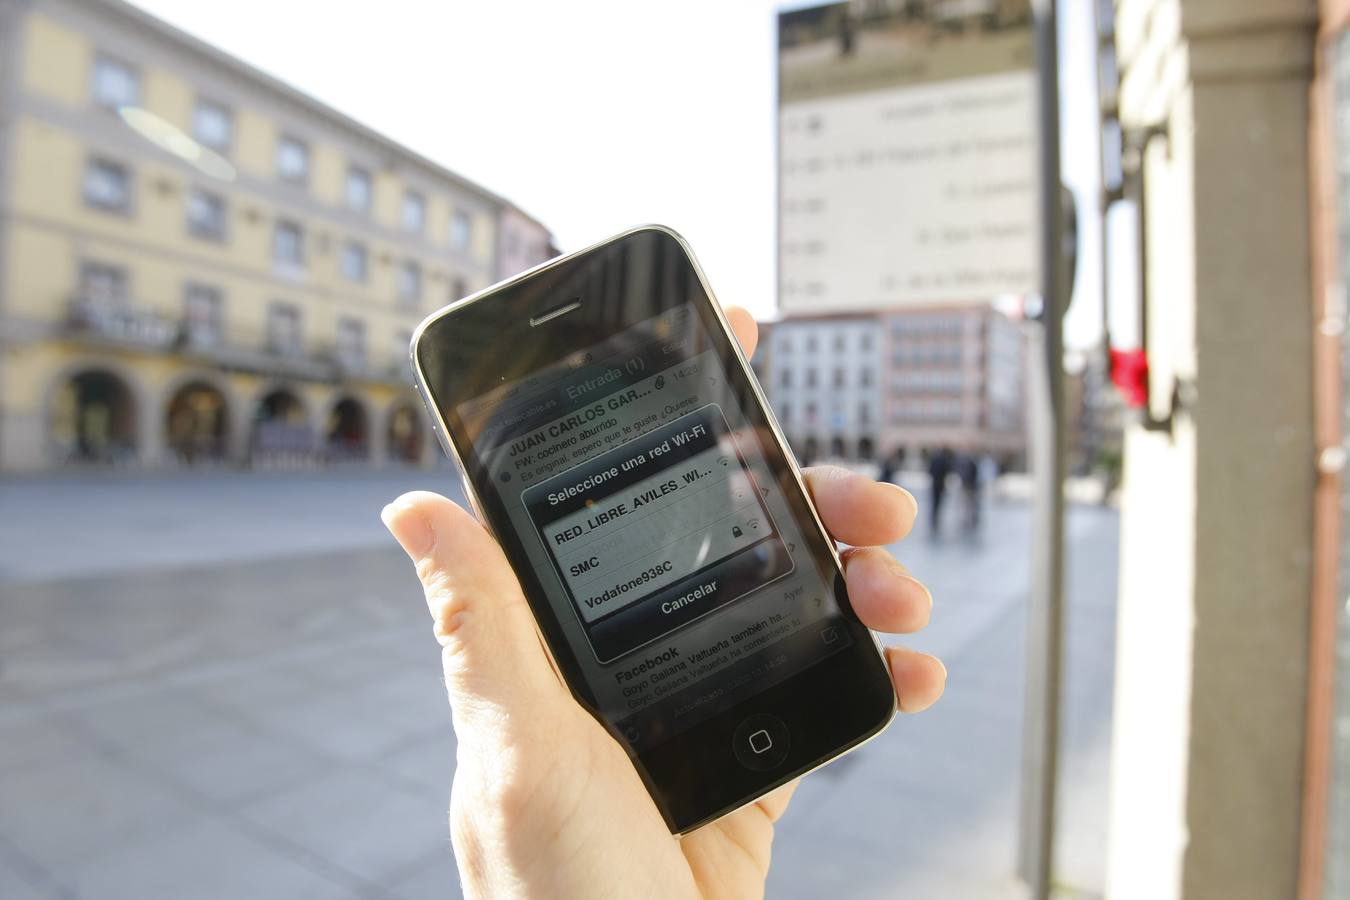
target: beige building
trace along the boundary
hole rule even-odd
[[[504,200],[295,90],[123,3],[86,0],[0,0],[0,471],[30,470],[71,463],[153,466],[210,463],[305,465],[341,460],[424,464],[435,457],[426,418],[409,385],[408,336],[425,313],[552,254],[547,230]],[[497,241],[503,218],[529,235],[505,258]]]

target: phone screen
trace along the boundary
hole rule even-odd
[[[816,526],[789,503],[801,491],[785,466],[771,464],[777,445],[763,420],[746,407],[757,403],[737,365],[730,371],[695,303],[684,301],[459,402],[455,413],[471,435],[474,454],[530,565],[602,715],[639,754],[848,648],[855,640],[836,600],[836,571]]]

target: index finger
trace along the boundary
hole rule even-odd
[[[878,546],[893,543],[905,537],[913,526],[917,513],[917,501],[908,491],[894,484],[878,482],[844,468],[826,465],[803,469],[804,479],[823,524],[835,539],[854,546]]]
[[[747,358],[752,357],[757,345],[757,325],[749,312],[743,308],[736,306],[729,306],[723,310]]]

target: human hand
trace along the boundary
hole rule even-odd
[[[518,581],[499,546],[472,516],[443,496],[415,491],[397,499],[382,511],[382,519],[413,561],[424,588],[442,658],[458,748],[450,812],[451,836],[465,894],[470,897],[628,898],[653,896],[746,898],[762,895],[776,819],[786,810],[795,782],[678,840],[672,836],[623,748],[576,702],[549,663]],[[822,520],[833,538],[853,546],[842,554],[848,591],[855,612],[870,629],[910,634],[927,624],[932,602],[928,591],[882,547],[907,535],[918,509],[910,493],[836,468],[806,469],[806,483]],[[946,669],[932,656],[890,646],[885,651],[902,711],[917,712],[936,702],[945,687]],[[731,307],[726,312],[747,355],[753,354],[757,328],[747,312]]]

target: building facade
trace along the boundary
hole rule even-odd
[[[834,316],[788,318],[773,324],[756,361],[782,427],[798,452],[806,459],[827,457],[868,459],[897,456],[914,465],[926,452],[942,447],[994,454],[1016,463],[1025,452],[1023,368],[1026,344],[1020,324],[988,306],[961,305]]]
[[[550,231],[540,222],[512,204],[502,206],[498,221],[497,279],[501,280],[530,268],[559,254]]]
[[[1119,391],[1111,381],[1109,359],[1103,347],[1098,346],[1089,350],[1069,353],[1066,358],[1065,389],[1065,408],[1068,449],[1068,471],[1074,475],[1102,474],[1113,484],[1119,473],[1125,421],[1125,407]]]
[[[428,423],[409,383],[408,344],[412,330],[427,312],[496,281],[502,271],[498,222],[518,218],[548,232],[499,197],[233,58],[123,3],[86,0],[0,0],[0,471],[25,471],[66,464],[149,466],[212,464],[307,465],[338,461],[426,463],[435,458]]]
[[[1025,384],[1026,340],[1021,324],[986,304],[896,310],[882,315],[882,327],[887,339],[887,370],[882,452],[900,455],[912,462],[930,450],[941,447],[994,455],[1008,464],[1020,464],[1025,455]]]
[[[788,318],[774,323],[765,337],[761,378],[783,431],[804,463],[823,457],[871,459],[875,454],[881,424],[884,348],[876,315]]]

